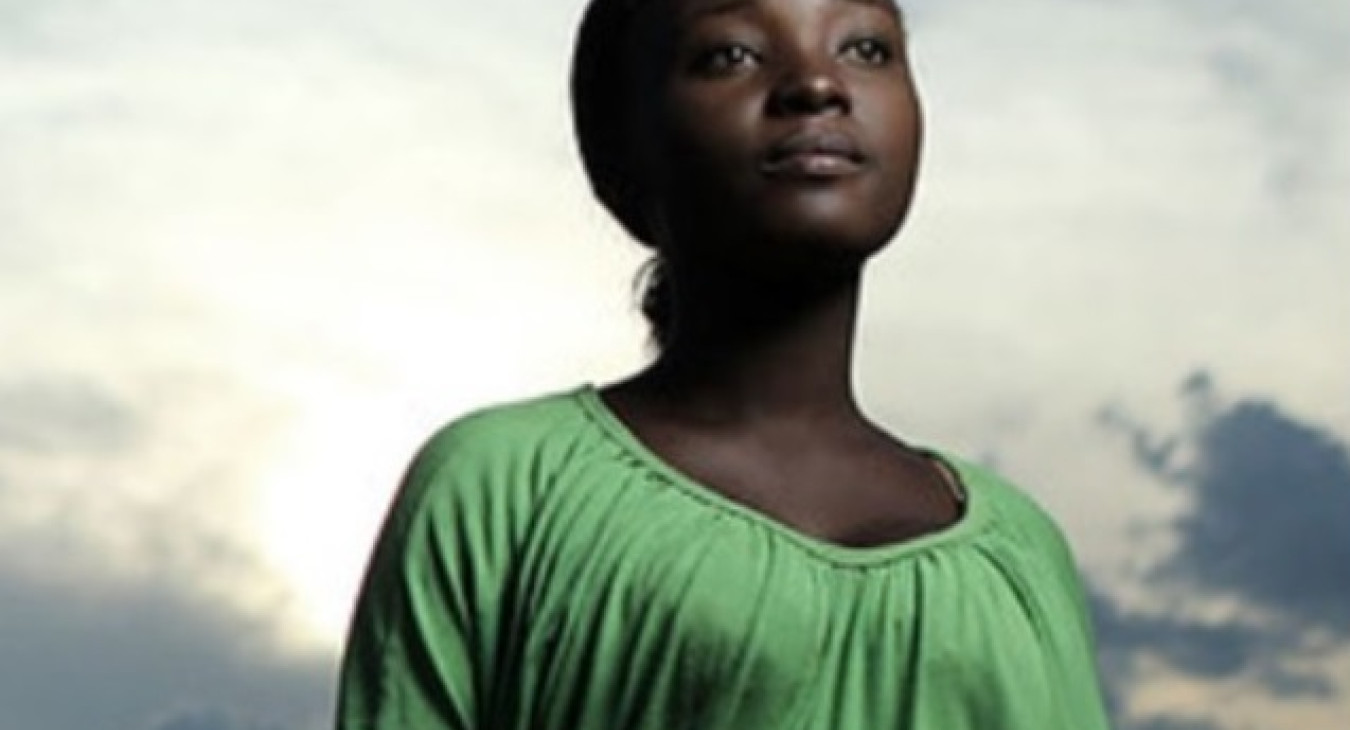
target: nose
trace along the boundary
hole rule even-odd
[[[833,112],[847,114],[851,109],[851,98],[845,85],[831,69],[807,62],[799,64],[781,74],[769,96],[769,112],[777,116],[809,116]]]

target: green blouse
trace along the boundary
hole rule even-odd
[[[857,549],[816,539],[690,480],[643,446],[608,409],[591,385],[567,392],[483,410],[454,422],[435,435],[414,460],[379,537],[354,615],[340,678],[337,725],[340,730],[1097,730],[1107,729],[1081,587],[1066,543],[1050,518],[1017,489],[973,464],[943,455],[964,486],[967,507],[957,524],[901,543]]]

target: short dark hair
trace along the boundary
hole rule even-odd
[[[588,179],[596,197],[632,237],[647,246],[655,246],[632,146],[635,122],[636,92],[641,82],[632,55],[640,5],[660,0],[591,0],[584,13],[574,46],[571,75],[571,95],[574,132]]]
[[[647,67],[635,62],[640,6],[666,0],[590,0],[582,19],[573,52],[570,87],[574,133],[588,180],[597,199],[636,241],[657,251],[637,274],[638,303],[651,328],[653,343],[659,348],[669,343],[673,328],[673,296],[667,262],[658,247],[649,217],[651,209],[634,144],[638,104],[637,91],[652,80],[640,74]]]

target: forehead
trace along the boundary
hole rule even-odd
[[[828,6],[850,6],[880,10],[901,19],[901,12],[895,0],[670,0],[670,5],[675,19],[682,23],[693,22],[709,16],[728,15],[758,9],[768,9],[775,5]]]

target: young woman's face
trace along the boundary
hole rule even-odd
[[[856,259],[874,252],[893,236],[905,217],[912,196],[921,140],[920,110],[906,55],[904,30],[899,13],[888,0],[670,0],[665,18],[667,61],[660,78],[653,162],[663,225],[677,247],[705,247],[701,255],[752,257],[748,263],[768,263],[765,257],[814,259],[829,251]],[[772,250],[749,251],[745,242],[761,242]]]

